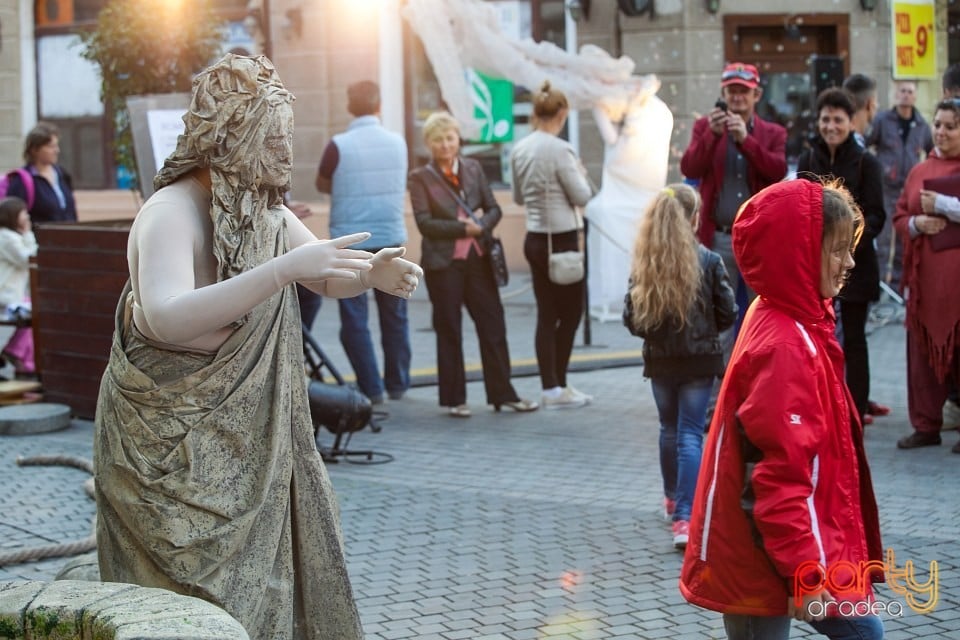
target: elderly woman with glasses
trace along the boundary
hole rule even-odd
[[[410,196],[416,223],[422,236],[422,265],[430,300],[433,306],[433,322],[437,343],[439,402],[452,417],[467,418],[472,414],[466,402],[466,381],[462,339],[462,307],[466,307],[477,329],[487,402],[498,411],[504,406],[518,412],[534,411],[539,407],[538,403],[520,398],[510,382],[511,370],[503,308],[488,255],[488,238],[501,218],[501,212],[479,162],[460,155],[460,132],[458,122],[448,112],[435,112],[423,124],[423,138],[431,154],[428,164],[411,172],[409,183]]]
[[[900,449],[941,445],[942,407],[947,397],[949,381],[957,383],[960,370],[960,298],[956,294],[956,284],[960,279],[960,184],[960,99],[952,98],[941,101],[936,108],[933,123],[934,149],[926,160],[914,167],[908,176],[894,216],[894,226],[904,243],[903,289],[906,300],[908,410],[913,432],[897,441]],[[951,450],[960,454],[959,442]]]

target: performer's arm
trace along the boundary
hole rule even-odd
[[[135,244],[139,305],[150,332],[159,340],[173,345],[194,346],[195,340],[224,329],[285,286],[297,280],[320,280],[331,278],[358,280],[357,272],[370,270],[370,252],[348,249],[350,245],[365,240],[370,234],[355,234],[332,240],[307,243],[229,279],[195,289],[194,245],[204,240],[191,211],[170,207],[143,211],[135,226],[131,242]],[[302,226],[293,213],[284,208],[286,216]]]
[[[369,257],[369,270],[357,270],[351,277],[330,277],[320,280],[296,280],[306,287],[320,294],[336,298],[347,298],[356,296],[372,287],[395,296],[409,298],[418,285],[423,272],[418,265],[402,258],[405,253],[405,247],[383,248],[374,255],[364,252]],[[294,249],[320,242],[313,234],[292,212],[286,211],[288,234],[292,253]],[[368,237],[370,234],[354,234]]]

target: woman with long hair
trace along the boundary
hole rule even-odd
[[[535,347],[542,386],[542,404],[545,410],[585,406],[592,398],[568,385],[566,377],[576,332],[584,309],[584,279],[564,285],[550,281],[548,264],[550,252],[577,251],[582,223],[576,208],[585,205],[593,194],[586,172],[573,147],[559,136],[567,120],[569,106],[565,95],[545,81],[533,97],[534,131],[516,144],[511,155],[514,200],[526,208],[526,235],[524,243],[524,254],[530,266],[537,311]]]
[[[719,333],[733,324],[737,311],[732,287],[720,256],[700,245],[696,236],[701,201],[696,190],[685,184],[672,184],[663,189],[652,201],[644,217],[635,243],[629,290],[625,299],[623,321],[632,333],[643,338],[644,376],[650,378],[660,422],[659,443],[665,514],[671,519],[674,545],[682,549],[687,543],[690,513],[699,470],[707,406],[715,377],[723,373],[723,351]]]

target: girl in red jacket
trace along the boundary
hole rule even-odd
[[[851,255],[862,228],[862,216],[848,192],[837,186],[797,180],[771,185],[745,203],[733,227],[733,249],[744,279],[759,295],[748,311],[724,377],[705,450],[696,491],[680,585],[681,593],[691,603],[723,613],[727,638],[777,640],[789,637],[791,618],[806,621],[828,638],[881,638],[884,630],[875,610],[871,582],[882,581],[882,571],[846,571],[882,557],[877,510],[862,442],[862,425],[844,380],[844,357],[835,337],[831,299],[837,295],[853,262]],[[857,587],[841,591],[837,584]]]

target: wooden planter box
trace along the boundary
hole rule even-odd
[[[41,377],[45,401],[62,403],[71,407],[74,416],[90,419],[94,417],[100,381],[108,360],[114,328],[114,316],[119,297],[128,278],[127,239],[132,220],[66,224],[46,224],[35,229],[39,248],[32,280],[33,324],[37,367]]]

